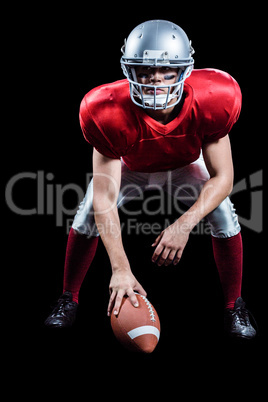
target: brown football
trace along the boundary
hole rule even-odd
[[[160,335],[160,323],[158,315],[155,309],[145,296],[136,293],[140,307],[134,307],[131,303],[128,297],[124,297],[119,313],[116,317],[112,311],[111,317],[111,325],[113,332],[118,340],[123,346],[132,351],[147,353],[152,353],[158,343]]]

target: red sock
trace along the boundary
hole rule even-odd
[[[223,291],[224,296],[225,308],[232,309],[234,306],[236,299],[241,296],[242,276],[243,252],[243,247],[241,233],[239,233],[233,237],[225,238],[220,238],[212,237],[212,241],[214,256],[220,279]]]
[[[66,251],[65,264],[64,271],[63,292],[68,291],[72,293],[73,297],[73,301],[78,303],[78,299],[80,288],[91,263],[95,255],[97,247],[98,241],[98,237],[91,237],[89,238],[84,235],[78,234],[71,228],[68,239]]]

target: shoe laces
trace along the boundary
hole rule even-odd
[[[63,316],[65,313],[66,307],[71,303],[70,300],[69,300],[64,297],[61,298],[57,300],[59,301],[55,302],[53,310],[52,315],[53,316]]]
[[[241,305],[234,310],[231,311],[231,315],[234,317],[239,320],[240,324],[246,326],[250,326],[251,324],[249,317],[251,318],[253,322],[256,329],[257,330],[258,330],[258,326],[255,319],[253,315],[249,310],[245,308],[245,303],[244,301]]]
[[[248,310],[244,307],[245,305],[244,303],[243,305],[238,307],[234,310],[232,310],[231,315],[239,321],[241,325],[248,326],[250,322],[249,321],[249,317]]]

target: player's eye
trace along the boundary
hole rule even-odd
[[[163,67],[162,69],[162,73],[165,74],[164,77],[165,80],[171,80],[175,78],[176,76],[177,75],[173,73],[175,72],[172,72],[171,68],[167,67]],[[167,74],[168,73],[170,74]]]
[[[175,75],[173,74],[167,74],[169,75],[164,75],[164,79],[167,80],[171,80],[175,78]]]

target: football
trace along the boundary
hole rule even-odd
[[[112,311],[111,318],[111,325],[114,335],[123,346],[129,350],[136,352],[151,353],[153,352],[158,343],[160,335],[160,321],[156,310],[146,297],[136,293],[138,299],[139,305],[138,307],[134,307],[131,303],[128,297],[124,297],[118,316],[115,316]]]

